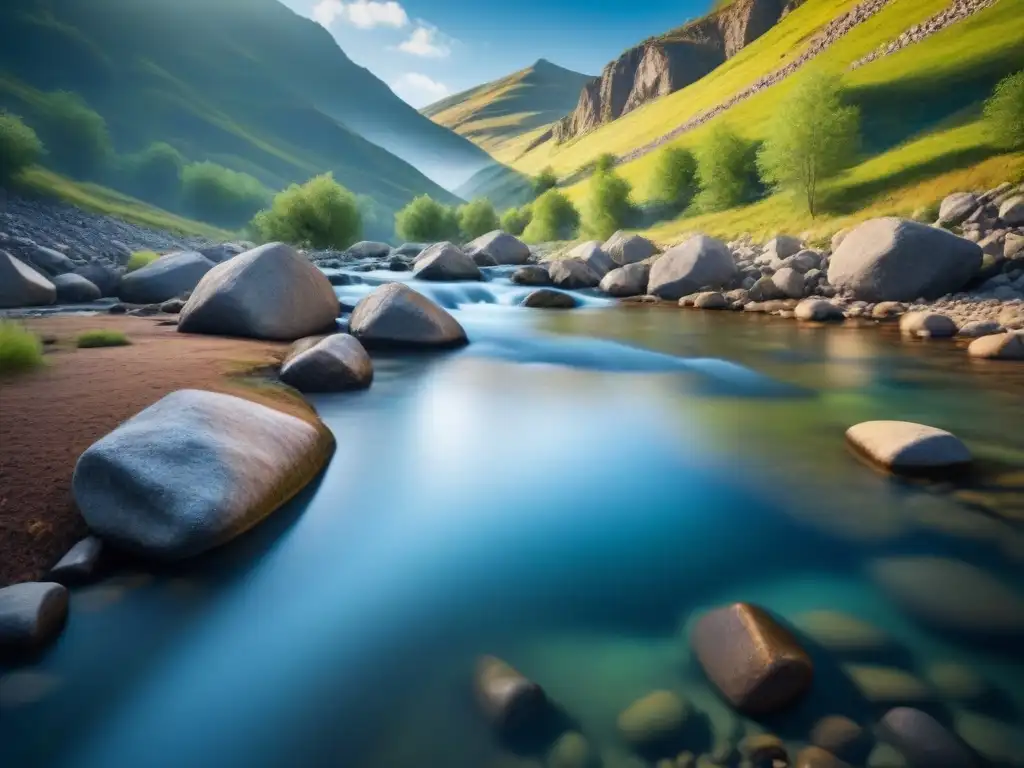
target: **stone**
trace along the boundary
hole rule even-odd
[[[482,254],[491,258],[496,265],[519,265],[526,264],[530,258],[531,254],[529,247],[516,237],[499,230],[495,230],[475,239],[465,246],[464,251],[471,257],[475,258],[477,254]]]
[[[809,738],[811,744],[824,750],[843,760],[859,765],[865,762],[873,746],[873,738],[869,731],[849,718],[841,715],[830,715],[818,720],[812,728]]]
[[[72,273],[66,273],[54,277],[52,281],[56,289],[58,303],[87,303],[99,300],[102,296],[100,289],[80,275]]]
[[[999,217],[1007,226],[1020,226],[1024,225],[1024,195],[1017,195],[1006,200],[1002,203],[999,209]]]
[[[774,238],[764,245],[764,252],[775,259],[783,260],[800,252],[804,247],[802,241],[798,238],[786,235],[779,235]]]
[[[98,288],[102,297],[108,297],[117,296],[121,275],[120,271],[112,267],[97,263],[93,263],[75,268],[73,273],[86,279]]]
[[[102,540],[94,536],[88,536],[75,544],[50,570],[48,575],[51,580],[66,586],[85,584],[92,580],[97,574],[103,552],[103,545]]]
[[[9,308],[50,305],[56,302],[56,288],[52,282],[34,269],[11,255],[5,251],[0,250],[0,309]]]
[[[596,756],[586,738],[580,733],[576,731],[570,731],[561,735],[553,745],[547,756],[547,768],[593,768]]]
[[[871,314],[874,319],[884,320],[899,317],[905,312],[905,307],[901,302],[886,301],[877,303],[873,308]]]
[[[677,300],[683,296],[703,289],[724,287],[735,278],[737,271],[732,255],[725,244],[716,239],[700,235],[670,249],[653,263],[649,277],[648,292],[663,299]]]
[[[693,301],[693,306],[699,309],[712,310],[728,309],[729,304],[721,292],[713,291],[702,292],[697,294]]]
[[[855,425],[847,430],[846,439],[855,448],[875,462],[897,474],[909,474],[961,468],[971,463],[972,459],[970,452],[960,440],[950,433],[940,429],[915,423],[898,421],[870,421]]]
[[[547,268],[536,265],[526,265],[514,271],[510,278],[512,282],[519,285],[536,286],[542,286],[551,284],[551,279]]]
[[[118,288],[118,298],[127,303],[138,304],[157,304],[195,289],[204,276],[214,268],[214,264],[200,253],[189,251],[167,254],[139,269],[122,276]]]
[[[483,276],[474,260],[450,242],[442,242],[431,246],[424,250],[417,258],[414,265],[413,272],[418,279],[436,281],[459,281],[468,280],[477,281],[482,280]]]
[[[695,624],[691,637],[691,644],[706,675],[728,701],[741,712],[752,715],[770,714],[786,707],[802,696],[810,686],[813,670],[811,659],[790,631],[775,621],[767,611],[751,604],[738,603],[707,612]]]
[[[567,293],[548,288],[541,288],[533,291],[522,300],[521,306],[530,308],[551,309],[571,309],[576,307],[576,301],[574,297]]]
[[[354,244],[344,251],[344,257],[352,259],[382,259],[392,254],[392,247],[386,243],[375,241],[361,241]],[[419,249],[415,252],[418,254],[422,249]]]
[[[883,717],[880,726],[884,738],[903,753],[911,768],[977,768],[977,764],[965,745],[936,720],[926,713],[912,708],[900,707],[889,710]]]
[[[958,710],[954,716],[954,731],[972,749],[987,760],[989,765],[1010,768],[1021,768],[1024,764],[1024,730],[1019,723],[1012,723],[967,710]]]
[[[845,664],[843,669],[865,699],[875,704],[887,705],[925,703],[933,699],[934,695],[930,688],[922,681],[909,672],[898,668],[873,665],[853,664]]]
[[[973,358],[996,360],[1024,360],[1024,332],[1018,331],[1012,331],[1004,333],[981,336],[973,341],[968,347],[968,354]]]
[[[794,768],[854,768],[854,766],[842,760],[833,754],[817,746],[803,748],[797,755],[794,764]]]
[[[983,255],[998,257],[1002,257],[1006,238],[1006,232],[1002,230],[998,230],[990,233],[978,241],[978,246],[982,249]]]
[[[873,302],[888,301],[912,301],[920,297],[932,299],[957,291],[976,275],[982,263],[982,253],[979,246],[944,230],[907,220],[890,217],[870,220],[854,229],[831,258],[828,271],[829,283],[842,291],[849,292],[857,299]]]
[[[419,243],[404,243],[398,247],[391,250],[391,255],[396,255],[406,257],[417,257],[425,249],[426,245]]]
[[[803,297],[805,292],[804,278],[802,273],[794,269],[787,267],[783,267],[773,275],[772,280],[775,285],[784,296],[790,298],[799,299]]]
[[[959,330],[954,320],[946,315],[940,313],[928,311],[915,311],[903,315],[900,319],[899,325],[902,335],[925,338],[948,338],[956,335]]]
[[[795,317],[800,320],[816,322],[837,321],[844,321],[844,311],[838,306],[830,301],[823,299],[805,299],[798,304],[794,310]]]
[[[489,254],[483,251],[478,251],[478,252],[471,254],[470,257],[478,267],[493,267],[498,266],[498,262]]]
[[[663,690],[654,692],[634,702],[619,714],[617,721],[618,731],[625,742],[635,749],[642,751],[657,749],[660,745],[671,744],[678,736],[689,714],[689,707],[679,696],[670,691]]]
[[[76,462],[71,489],[80,512],[93,533],[116,546],[139,555],[170,561],[191,557],[226,543],[263,520],[307,485],[323,467],[333,450],[333,439],[327,429],[251,401],[229,395],[196,390],[179,390],[162,398],[89,447]]]
[[[635,263],[609,270],[602,279],[599,285],[600,290],[613,297],[624,297],[641,295],[647,293],[650,270],[650,265],[645,263]]]
[[[649,258],[658,252],[657,247],[648,239],[636,234],[630,234],[620,230],[614,233],[602,246],[601,250],[608,255],[615,264],[622,266],[642,261]]]
[[[541,686],[527,678],[504,661],[492,656],[484,656],[477,660],[474,678],[474,687],[478,705],[490,723],[498,730],[504,732],[516,732],[543,718],[548,710],[547,696]]]
[[[747,736],[742,740],[739,746],[740,753],[743,758],[756,764],[763,763],[769,765],[775,760],[788,761],[788,755],[783,741],[776,735],[765,733],[760,733]]]
[[[998,334],[1002,331],[1002,327],[998,322],[989,320],[969,321],[958,330],[958,336],[964,337],[975,338],[991,335]]]
[[[0,662],[5,663],[13,662],[26,655],[40,650],[54,640],[60,633],[65,623],[68,610],[68,593],[64,586],[50,582],[26,582],[0,588]]]
[[[51,278],[73,271],[76,266],[74,262],[64,254],[56,250],[37,245],[25,249],[22,253],[26,261],[38,271]]]
[[[938,222],[948,227],[958,225],[967,220],[980,204],[976,195],[972,193],[954,193],[943,199],[940,205]]]
[[[602,248],[602,244],[598,241],[588,241],[577,246],[568,253],[568,258],[575,258],[582,261],[596,274],[602,278],[619,266]]]
[[[281,368],[280,379],[301,392],[334,392],[369,388],[373,378],[373,366],[370,357],[357,339],[348,334],[331,334],[300,352],[290,356]]]
[[[429,298],[401,283],[389,283],[378,288],[360,300],[354,309],[350,321],[350,333],[368,347],[424,347],[445,348],[465,345],[468,341],[465,331],[455,318]]]
[[[184,308],[187,302],[187,301],[179,298],[175,298],[161,303],[159,307],[160,312],[167,314],[179,314]]]
[[[821,258],[820,254],[813,250],[805,249],[789,257],[783,259],[784,266],[795,270],[805,275],[812,270],[820,268]]]
[[[394,272],[401,272],[410,271],[412,267],[409,263],[398,256],[393,256],[388,260],[387,265],[388,270]]]
[[[834,253],[842,244],[845,239],[852,230],[853,229],[848,227],[840,230],[833,235],[830,242],[831,251]]]
[[[763,276],[756,281],[749,289],[749,295],[750,299],[757,302],[772,301],[785,298],[785,293],[780,289],[771,276]]]
[[[551,262],[547,270],[554,285],[562,289],[571,290],[585,289],[597,287],[601,280],[582,260],[571,258],[566,258]]]
[[[179,332],[200,333],[289,341],[333,329],[340,310],[338,299],[327,277],[307,259],[284,243],[270,243],[246,252],[211,269],[195,288],[180,314]]]
[[[1013,233],[1007,233],[1004,244],[1003,257],[1008,260],[1014,259],[1024,253],[1024,235],[1020,235]]]

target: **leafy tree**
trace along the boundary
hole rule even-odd
[[[414,242],[435,242],[456,239],[460,231],[457,212],[451,207],[434,200],[428,195],[422,195],[417,197],[396,214],[396,231],[401,238]]]
[[[659,153],[651,185],[651,199],[674,211],[681,211],[689,205],[697,193],[696,175],[697,171],[697,162],[692,152],[682,147],[667,147]]]
[[[44,148],[34,130],[23,122],[18,116],[0,112],[0,184],[7,182],[23,170],[37,162],[43,156]]]
[[[184,167],[181,174],[182,196],[184,208],[193,217],[221,226],[234,228],[240,226],[251,219],[257,211],[264,207],[270,198],[270,192],[261,182],[250,175],[232,170],[211,162],[191,163]]]
[[[500,228],[500,222],[498,216],[491,202],[486,199],[477,199],[460,207],[458,211],[460,230],[465,239],[472,240]]]
[[[1011,149],[1024,146],[1024,69],[1005,78],[998,83],[992,95],[985,103],[984,114],[987,131],[995,143],[1004,148]]]
[[[345,249],[361,238],[362,228],[361,216],[356,196],[334,180],[331,172],[313,178],[301,185],[293,184],[276,195],[269,209],[260,212],[253,218],[252,227],[264,241],[282,241],[309,248],[322,249]]]
[[[34,120],[36,128],[47,148],[50,161],[55,168],[78,178],[96,178],[106,169],[114,156],[114,151],[109,132],[104,118],[90,107],[79,95],[70,92],[58,91],[46,95],[40,102],[35,110]]]
[[[616,157],[610,153],[603,153],[597,157],[593,164],[594,173],[599,174],[611,171],[616,166]]]
[[[525,241],[536,243],[571,239],[576,236],[580,220],[579,213],[568,198],[557,190],[553,189],[546,192],[535,200],[531,207],[532,217],[522,236]]]
[[[766,181],[796,196],[804,202],[812,216],[816,214],[819,185],[824,181],[838,174],[854,161],[859,145],[860,110],[843,102],[841,77],[818,72],[807,75],[775,111],[775,116],[769,127],[769,137],[758,156],[758,164]]]
[[[718,125],[697,149],[697,176],[700,189],[698,203],[702,209],[710,211],[722,210],[751,201],[758,193],[760,185],[756,160],[759,145],[742,138],[725,125]]]
[[[139,153],[126,157],[124,163],[124,171],[128,188],[132,193],[141,198],[166,207],[176,206],[179,201],[181,189],[181,175],[186,163],[184,156],[175,148],[165,142],[155,142]]]
[[[551,166],[547,166],[539,172],[537,176],[533,178],[532,186],[535,196],[539,196],[548,190],[556,187],[558,182],[557,176]]]
[[[532,217],[532,207],[529,205],[525,205],[519,208],[510,208],[503,213],[500,220],[500,225],[502,230],[510,234],[518,236],[522,235],[527,226],[530,224]]]
[[[628,181],[612,171],[598,172],[591,177],[585,210],[584,229],[588,235],[603,240],[608,238],[616,231],[629,225],[635,216],[636,210],[631,198],[632,188]]]

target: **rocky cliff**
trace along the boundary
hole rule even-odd
[[[584,86],[575,110],[555,124],[552,136],[559,142],[578,136],[633,110],[647,102],[680,89],[700,79],[768,30],[786,13],[804,1],[798,0],[737,0],[726,7],[661,36],[652,38],[629,50],[605,67],[601,75]]]

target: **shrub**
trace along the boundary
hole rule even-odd
[[[611,171],[616,166],[616,157],[610,153],[603,153],[597,157],[593,164],[594,173],[599,174]]]
[[[256,179],[248,174],[237,172],[211,162],[191,163],[183,168],[181,175],[182,197],[184,209],[195,218],[217,225],[234,228],[240,226],[251,219],[258,210],[265,206],[270,197],[270,192]]]
[[[651,185],[650,199],[676,212],[686,209],[697,193],[696,175],[697,171],[697,160],[689,150],[679,147],[667,147],[659,154]]]
[[[461,232],[465,239],[471,240],[500,228],[500,222],[498,216],[491,202],[486,199],[477,199],[459,208],[458,213],[460,228]]]
[[[556,187],[558,182],[557,176],[551,166],[547,166],[539,172],[532,182],[532,188],[535,196],[539,196],[548,190]]]
[[[34,130],[23,122],[20,117],[0,112],[0,183],[8,181],[26,168],[38,162],[43,153],[43,146]]]
[[[162,142],[155,142],[141,152],[126,157],[124,161],[124,172],[128,189],[136,196],[166,207],[175,207],[179,202],[181,187],[181,176],[186,163],[184,156],[169,144]]]
[[[35,125],[47,149],[50,162],[56,169],[78,178],[95,178],[105,171],[114,155],[111,138],[104,118],[94,110],[77,94],[63,91],[46,94],[35,111]]]
[[[571,239],[575,237],[579,226],[579,214],[569,199],[559,191],[553,189],[546,192],[534,201],[531,207],[532,217],[522,236],[525,241],[536,243]]]
[[[697,174],[700,191],[697,202],[702,209],[710,211],[722,210],[749,202],[757,196],[760,184],[756,160],[759,145],[744,139],[725,126],[719,125],[697,149]]]
[[[78,348],[94,348],[124,346],[132,344],[123,332],[105,329],[97,329],[83,332],[77,337],[76,344]]]
[[[1001,147],[1011,149],[1024,146],[1024,69],[1005,78],[998,83],[992,95],[985,103],[984,114],[987,130],[992,140]]]
[[[5,320],[0,320],[0,374],[19,373],[39,367],[43,363],[42,344],[38,336],[26,329],[16,322]]]
[[[611,171],[597,173],[591,178],[585,207],[584,228],[587,235],[604,241],[618,230],[630,225],[635,218],[636,210],[631,198],[631,186],[628,181]]]
[[[126,266],[126,272],[132,272],[148,265],[160,257],[159,254],[152,251],[137,251],[132,254]]]
[[[426,194],[417,197],[395,215],[396,230],[400,238],[413,242],[435,242],[454,239],[459,235],[458,217],[454,209],[436,201]]]
[[[343,250],[362,237],[361,214],[356,196],[333,179],[332,174],[328,173],[316,177],[301,185],[293,184],[275,196],[270,208],[257,214],[251,226],[263,241],[282,241],[309,248]]]
[[[500,225],[501,229],[510,234],[518,236],[522,235],[532,218],[532,207],[529,205],[525,205],[519,208],[510,208],[503,213],[500,220]]]
[[[804,78],[777,109],[769,129],[769,137],[757,157],[764,179],[799,198],[813,217],[816,212],[819,185],[848,167],[854,161],[859,145],[860,114],[857,108],[845,105],[843,101],[841,77],[814,72]]]

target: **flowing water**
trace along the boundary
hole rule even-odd
[[[935,713],[998,765],[1024,765],[1024,381],[1012,364],[977,363],[947,343],[903,342],[878,329],[824,328],[756,316],[619,305],[578,293],[582,307],[567,313],[517,308],[525,293],[496,268],[486,284],[411,284],[456,313],[473,343],[454,353],[375,356],[376,380],[366,392],[315,397],[315,406],[337,437],[338,450],[321,478],[273,518],[231,545],[167,574],[128,573],[73,593],[69,625],[56,646],[38,664],[0,676],[0,766],[79,768],[203,767],[490,768],[545,765],[540,750],[499,743],[479,716],[471,696],[472,663],[479,654],[497,654],[543,685],[611,768],[637,766],[616,736],[615,717],[633,701],[655,689],[676,690],[706,723],[693,752],[766,728],[799,746],[818,716],[842,713],[868,725],[890,706],[907,703]],[[717,698],[700,673],[686,643],[687,624],[703,609],[739,600],[759,603],[797,627],[816,661],[815,687],[800,707],[759,724],[737,716]],[[977,473],[961,483],[897,483],[858,461],[843,445],[846,426],[874,418],[899,418],[946,427],[961,436],[979,459]],[[337,291],[350,306],[379,282],[408,276],[363,272]],[[870,628],[870,642],[856,644],[851,618]],[[900,765],[880,748],[871,765]]]

